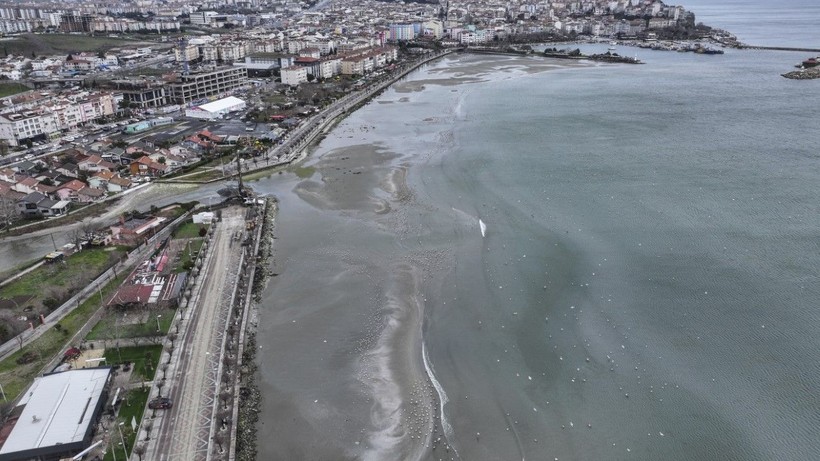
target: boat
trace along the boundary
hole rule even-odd
[[[479,218],[479,220],[478,221],[482,237],[485,237],[486,235],[486,226],[484,222]]]
[[[799,65],[795,67],[802,68],[810,68],[817,67],[820,63],[817,58],[813,57],[805,60]]]

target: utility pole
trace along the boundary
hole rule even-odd
[[[236,157],[237,168],[238,186],[240,197],[244,197],[243,187],[243,183],[241,173],[241,165],[239,152],[237,152]]]

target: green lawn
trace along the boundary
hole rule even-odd
[[[124,398],[119,409],[118,418],[118,423],[124,423],[121,427],[123,438],[127,447],[128,454],[130,453],[135,445],[137,434],[131,428],[132,419],[136,419],[137,428],[139,428],[150,392],[149,388],[142,389],[136,388],[127,392],[127,398]],[[117,452],[118,460],[128,459],[121,447],[117,446]],[[104,459],[113,461],[113,452],[108,452]],[[119,439],[119,433],[117,433],[116,439]],[[119,456],[121,452],[124,456]]]
[[[48,313],[90,282],[106,269],[119,260],[123,253],[120,249],[109,247],[85,250],[70,256],[61,263],[45,264],[15,281],[0,288],[0,298],[10,299],[16,296],[35,295],[29,303],[36,311],[43,307]]]
[[[196,224],[192,222],[186,222],[177,228],[174,234],[174,239],[182,239],[195,238],[200,237],[199,233],[200,229],[206,228],[209,226],[202,224]]]
[[[202,238],[198,238],[189,240],[189,243],[183,250],[179,260],[173,270],[175,273],[179,273],[187,271],[193,268],[193,261],[198,254],[204,242]]]
[[[118,323],[123,313],[113,309],[107,312],[93,328],[86,337],[88,341],[107,339],[121,339],[121,345],[127,344],[128,338],[137,338],[157,336],[157,323],[155,319],[155,314],[151,314],[144,323],[130,323],[126,324]],[[176,312],[172,309],[164,309],[158,312],[161,316],[159,320],[161,336],[167,334]]]
[[[25,85],[18,83],[0,83],[0,98],[28,91],[32,89]]]
[[[133,368],[132,377],[135,375],[145,381],[152,381],[156,373],[162,350],[162,345],[148,345],[150,346],[120,347],[118,352],[116,348],[105,349],[105,355],[112,363],[115,361],[119,362],[121,357],[123,362],[133,362]]]
[[[93,296],[60,321],[61,329],[51,328],[37,339],[0,362],[0,381],[9,400],[13,399],[23,391],[40,372],[45,365],[56,355],[60,353],[69,346],[67,342],[88,320],[100,306],[100,300],[98,296]],[[104,297],[109,296],[123,281],[125,273],[106,285],[102,291]],[[31,363],[20,365],[16,363],[16,359],[28,351],[32,351],[39,355],[37,359]]]

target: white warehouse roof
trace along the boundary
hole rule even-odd
[[[36,379],[20,400],[18,407],[24,405],[22,412],[7,439],[0,449],[0,455],[55,446],[82,442],[93,422],[95,410],[106,386],[111,371],[109,367],[78,369],[47,375]]]
[[[230,96],[225,98],[205,104],[198,106],[199,109],[204,111],[211,112],[219,112],[239,105],[243,105],[246,103],[241,99],[237,98],[233,96]]]

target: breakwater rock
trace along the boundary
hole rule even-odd
[[[781,75],[786,78],[800,80],[807,80],[820,78],[820,66],[811,68],[793,71]]]

